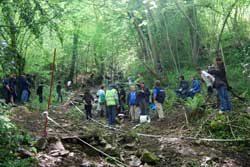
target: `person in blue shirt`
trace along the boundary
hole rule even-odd
[[[195,95],[201,92],[201,85],[199,81],[194,77],[191,78],[192,82],[191,85],[191,89],[189,91],[189,97],[193,98]]]
[[[184,76],[180,76],[179,78],[179,82],[180,81],[178,90],[176,91],[176,95],[181,98],[186,99],[188,97],[189,87],[189,83],[185,80]]]
[[[131,121],[135,121],[138,120],[138,115],[140,115],[136,113],[136,99],[137,93],[135,89],[135,86],[130,86],[130,91],[127,96],[127,100],[129,108],[129,113]]]
[[[157,80],[155,83],[155,88],[153,90],[153,101],[156,106],[156,110],[158,114],[158,120],[160,121],[164,119],[163,104],[165,100],[166,94],[165,96],[165,91],[161,86],[160,80]]]

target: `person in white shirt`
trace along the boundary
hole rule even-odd
[[[198,68],[197,71],[198,73],[206,84],[207,86],[207,95],[209,99],[213,93],[213,84],[215,80],[215,79],[212,75],[205,71],[200,68]]]
[[[102,85],[101,87],[97,92],[97,94],[96,94],[98,98],[98,102],[97,111],[99,115],[99,116],[103,117],[104,115],[105,109],[106,111],[105,104],[106,100],[105,97],[105,93],[104,88]]]

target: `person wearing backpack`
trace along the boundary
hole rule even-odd
[[[130,91],[127,96],[127,100],[129,108],[129,113],[131,121],[135,121],[136,119],[136,93],[137,95],[135,88],[135,86],[131,86],[130,89]]]
[[[98,100],[98,102],[97,111],[99,115],[99,116],[103,117],[104,115],[105,109],[106,111],[105,104],[106,100],[105,95],[104,86],[101,86],[99,90],[98,89],[96,96],[97,94]]]
[[[162,88],[159,80],[158,79],[155,83],[155,88],[153,90],[153,100],[156,106],[156,110],[158,114],[158,118],[160,118],[157,120],[162,121],[160,120],[164,119],[163,107],[162,106],[165,100],[166,95],[165,94],[165,90]]]
[[[116,110],[117,106],[119,103],[118,95],[117,91],[114,87],[113,85],[110,85],[106,91],[105,98],[106,96],[106,108],[108,115],[108,122],[110,126],[111,124],[111,126],[115,124]]]
[[[83,98],[83,100],[85,108],[86,115],[86,119],[89,120],[92,118],[92,104],[94,101],[94,97],[91,95],[89,90],[87,89],[86,88]]]

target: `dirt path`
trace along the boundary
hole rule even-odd
[[[185,127],[185,118],[183,112],[174,112],[169,114],[164,121],[158,122],[154,120],[149,124],[137,127],[136,131],[141,133],[165,136],[161,138],[145,137],[131,137],[131,134],[122,134],[111,131],[99,126],[93,122],[88,122],[84,120],[80,112],[76,111],[70,111],[66,112],[60,107],[55,111],[50,112],[50,116],[64,128],[71,132],[70,135],[66,133],[51,122],[49,123],[48,132],[49,143],[55,143],[54,138],[57,137],[55,140],[61,139],[64,149],[68,151],[65,156],[58,156],[61,158],[51,156],[51,148],[49,147],[42,152],[38,153],[38,158],[40,155],[40,166],[46,166],[46,162],[48,167],[57,166],[83,166],[88,163],[103,166],[111,166],[111,164],[106,163],[105,158],[76,140],[73,136],[78,136],[114,156],[117,156],[128,164],[134,161],[131,157],[140,154],[137,153],[146,149],[155,154],[159,157],[158,163],[150,165],[159,167],[168,166],[205,166],[203,167],[212,166],[234,167],[241,166],[245,167],[250,166],[250,162],[248,161],[250,154],[233,152],[219,144],[211,143],[186,141],[181,139],[171,140],[167,139],[189,134],[190,130]],[[38,138],[42,135],[42,132],[44,119],[41,113],[37,112],[30,112],[24,107],[18,107],[13,109],[11,118],[16,124],[25,129],[31,134]],[[126,121],[118,127],[128,131],[137,124]],[[105,120],[100,120],[105,124]]]

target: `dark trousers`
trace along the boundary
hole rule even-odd
[[[59,103],[59,99],[60,100],[62,104],[63,100],[62,93],[61,92],[57,92],[58,96],[57,100]]]
[[[149,107],[148,109],[149,106],[145,99],[141,100],[139,103],[139,107],[141,111],[140,115],[148,115],[148,111]]]
[[[92,105],[85,105],[85,107],[86,119],[89,120],[92,118],[92,111],[91,113],[92,109]]]
[[[187,99],[188,95],[188,90],[181,90],[183,91],[178,90],[177,89],[176,94],[179,98]]]
[[[39,99],[39,102],[42,103],[43,101],[43,95],[41,94],[38,95]]]
[[[108,117],[108,121],[109,125],[114,125],[115,124],[116,110],[116,106],[107,106],[106,111],[107,109]]]
[[[212,86],[208,86],[207,89],[207,95],[209,99],[212,95],[213,93],[213,87]]]

